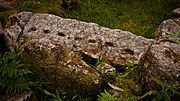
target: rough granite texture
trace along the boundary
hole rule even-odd
[[[103,80],[100,75],[98,71],[86,64],[82,59],[87,56],[98,59],[101,55],[105,59],[106,63],[100,67],[100,71],[103,73],[107,72],[106,68],[107,69],[112,71],[113,69],[111,65],[114,64],[122,64],[129,60],[135,61],[139,61],[141,56],[148,48],[153,40],[144,38],[140,36],[137,36],[127,31],[123,31],[118,29],[111,29],[100,26],[94,23],[88,23],[79,21],[72,19],[65,19],[54,15],[48,14],[33,14],[30,12],[22,12],[11,16],[9,22],[6,26],[6,34],[9,46],[17,50],[24,49],[24,60],[29,62],[33,65],[41,69],[53,77],[57,78],[58,83],[59,87],[65,91],[70,92],[75,94],[78,93],[87,96],[95,95],[99,92],[103,90]],[[82,54],[86,54],[83,58]]]
[[[26,29],[28,25],[29,24],[33,24],[28,22],[29,18],[30,19],[33,14],[29,12],[24,12],[11,16],[9,23],[7,24],[6,35],[10,48],[16,48],[14,49],[19,50],[23,49],[23,56],[22,54],[24,61],[25,61],[29,63],[36,68],[41,70],[56,79],[56,84],[62,91],[73,95],[69,95],[72,96],[72,97],[77,94],[81,94],[83,96],[90,98],[91,96],[95,96],[104,89],[103,88],[104,81],[98,71],[93,68],[85,63],[78,54],[69,49],[66,45],[58,43],[56,43],[57,39],[55,40],[51,39],[54,37],[49,37],[50,35],[47,30],[43,30],[42,29],[43,33],[36,33],[35,31],[36,29],[31,28],[31,29],[27,31]],[[16,40],[19,38],[20,36],[20,40]],[[104,66],[105,67],[108,65]]]
[[[94,23],[88,23],[75,20],[71,19],[65,19],[54,15],[46,14],[36,14],[31,17],[31,18],[25,27],[23,31],[23,36],[28,37],[32,37],[32,39],[46,40],[50,40],[53,44],[60,44],[70,49],[75,52],[81,52],[86,54],[94,58],[99,58],[97,57],[103,56],[106,60],[106,61],[114,63],[122,64],[127,60],[134,60],[138,61],[143,53],[147,50],[152,41],[151,39],[147,39],[140,36],[137,36],[127,31],[123,31],[118,29],[111,29],[103,27],[100,26]]]
[[[156,78],[160,80],[166,84],[169,84],[173,82],[180,84],[180,79],[179,81],[180,73],[180,32],[178,34],[178,31],[180,31],[180,26],[179,27],[180,22],[180,18],[176,19],[169,19],[162,22],[159,26],[156,32],[156,41],[150,46],[148,50],[142,57],[140,61],[140,72],[141,76],[140,76],[147,88],[148,89],[156,89],[157,87],[157,85],[153,82],[151,78]]]

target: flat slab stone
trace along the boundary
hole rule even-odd
[[[67,47],[73,51],[76,52],[81,52],[86,54],[94,58],[99,58],[97,57],[103,56],[106,60],[107,62],[114,63],[122,64],[126,62],[125,61],[129,60],[138,61],[143,53],[145,52],[153,40],[151,39],[147,39],[143,37],[134,35],[130,32],[126,31],[123,31],[119,29],[113,29],[102,27],[97,24],[93,23],[88,23],[71,19],[65,19],[54,15],[46,14],[35,14],[29,20],[24,28],[23,32],[23,36],[27,36],[26,37],[30,36],[34,39],[44,40],[42,39],[50,40],[55,43],[58,44],[62,44],[62,45]]]

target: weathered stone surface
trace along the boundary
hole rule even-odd
[[[28,61],[30,63],[43,71],[49,75],[53,75],[51,76],[56,79],[56,82],[59,88],[65,92],[69,93],[70,92],[73,96],[76,94],[80,94],[83,96],[89,97],[95,95],[101,91],[103,90],[101,86],[105,83],[104,82],[99,73],[95,69],[88,65],[83,61],[81,60],[80,56],[72,51],[62,44],[55,42],[58,40],[53,40],[52,37],[45,37],[45,35],[49,35],[47,30],[43,30],[43,33],[35,33],[39,35],[32,34],[36,29],[31,28],[30,31],[25,30],[29,23],[25,24],[28,20],[32,13],[26,12],[15,15],[11,17],[15,19],[11,19],[10,24],[8,29],[6,29],[6,35],[8,38],[9,46],[18,50],[23,48],[24,50],[23,54],[24,58],[24,61]],[[20,38],[21,36],[21,40],[17,40],[19,36]],[[27,31],[28,32],[23,32],[23,31]]]
[[[11,15],[9,21],[6,25],[6,27],[10,27],[16,24],[22,28],[20,29],[24,29],[25,26],[29,20],[33,15],[33,13],[29,12],[20,12],[20,13],[12,15],[12,17]]]
[[[156,41],[149,47],[148,51],[144,54],[143,55],[140,61],[140,78],[143,79],[143,83],[146,84],[147,89],[156,89],[157,85],[152,81],[152,78],[155,78],[160,80],[166,84],[169,84],[173,82],[180,84],[180,79],[179,81],[180,73],[180,46],[179,42],[180,38],[180,34],[178,33],[177,33],[180,28],[180,27],[178,24],[180,21],[179,19],[170,19],[161,23],[159,27],[156,32],[156,36],[157,41]]]
[[[143,53],[147,51],[147,49],[153,40],[144,38],[140,36],[137,36],[127,31],[123,31],[118,29],[111,29],[100,26],[94,23],[88,23],[75,20],[71,19],[65,19],[54,15],[46,14],[33,14],[29,12],[23,12],[12,16],[7,26],[6,33],[8,38],[9,46],[18,50],[19,49],[24,48],[24,55],[25,59],[39,68],[41,68],[54,77],[59,81],[59,85],[61,89],[68,90],[71,88],[69,92],[80,93],[86,92],[87,96],[95,94],[102,90],[101,87],[103,81],[98,72],[85,63],[83,60],[86,56],[90,56],[92,58],[97,59],[102,56],[107,64],[103,65],[105,66],[99,69],[104,73],[106,68],[110,69],[112,70],[110,65],[114,66],[118,68],[119,64],[123,64],[129,60],[134,61],[138,61]]]
[[[180,8],[177,8],[173,10],[172,15],[172,16],[177,18],[180,17]]]
[[[166,41],[164,40],[169,41],[177,41],[179,44],[180,40],[180,36],[178,31],[180,30],[180,18],[176,18],[178,19],[169,19],[162,22],[159,26],[155,34],[157,40],[161,40],[164,41],[162,40]]]
[[[120,64],[125,62],[127,60],[139,60],[141,55],[145,52],[147,48],[150,44],[152,40],[143,38],[144,37],[138,36],[137,36],[129,32],[120,30],[118,29],[112,29],[114,30],[107,28],[96,25],[98,24],[81,22],[76,20],[68,19],[61,18],[53,15],[43,14],[34,14],[36,15],[32,16],[30,20],[26,26],[23,31],[25,37],[31,35],[29,36],[40,38],[44,37],[46,40],[46,38],[52,40],[56,43],[58,44],[62,44],[67,47],[74,51],[86,53],[88,55],[94,58],[98,58],[99,56],[103,56],[107,61]]]
[[[53,43],[51,40],[42,38],[37,38],[29,40],[25,43],[24,48],[24,59],[26,60],[34,66],[37,66],[38,69],[40,69],[49,75],[56,79],[56,85],[58,85],[59,89],[68,94],[72,94],[70,95],[73,96],[77,94],[81,94],[83,96],[88,97],[92,96],[92,98],[101,91],[103,90],[103,79],[102,79],[100,74],[93,68],[83,62],[80,58],[80,56],[63,46],[59,44]]]
[[[152,78],[156,78],[167,84],[169,84],[172,82],[176,82],[180,83],[178,80],[178,78],[180,75],[180,45],[174,43],[166,42],[160,42],[162,43],[157,43],[152,45],[146,53],[145,53],[140,62],[141,63],[140,67],[141,71],[141,76],[143,79],[145,84],[147,84],[147,89],[155,89],[155,85],[153,81],[152,83]]]

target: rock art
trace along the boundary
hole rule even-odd
[[[118,29],[111,29],[103,27],[100,26],[94,23],[87,23],[79,21],[72,19],[66,19],[58,17],[53,15],[45,14],[34,14],[28,22],[23,30],[23,36],[30,36],[33,38],[40,38],[45,37],[43,38],[48,39],[54,41],[54,43],[61,44],[64,46],[68,47],[70,49],[75,52],[81,52],[86,54],[92,57],[97,59],[98,57],[103,56],[106,60],[107,61],[111,63],[123,64],[126,60],[132,60],[137,61],[139,60],[141,55],[147,50],[147,47],[151,44],[152,40],[151,39],[147,39],[140,36],[137,36],[129,32],[120,30]]]
[[[49,32],[46,30],[42,32],[44,33],[38,33],[38,35],[34,36],[27,33],[33,33],[36,29],[31,28],[29,32],[24,32],[25,30],[29,20],[33,14],[29,12],[24,12],[13,16],[11,16],[10,22],[7,24],[6,35],[10,48],[13,48],[17,50],[24,49],[23,53],[24,61],[25,61],[31,64],[56,79],[57,84],[60,89],[67,93],[71,93],[72,95],[70,96],[74,96],[76,94],[80,94],[85,97],[96,96],[99,92],[103,90],[103,86],[104,82],[100,75],[98,71],[93,68],[85,63],[85,62],[81,60],[80,56],[62,44],[58,43],[56,43],[57,40],[52,41],[50,37],[46,39],[47,38],[43,36]]]
[[[119,29],[114,29],[106,28],[94,23],[88,23],[80,21],[73,19],[67,19],[59,17],[54,15],[48,14],[33,14],[29,12],[22,12],[11,16],[9,22],[6,26],[6,30],[7,42],[10,48],[15,48],[13,49],[19,50],[23,48],[24,60],[26,60],[35,66],[36,66],[57,79],[60,88],[75,94],[79,93],[79,94],[87,96],[95,95],[103,89],[102,86],[104,83],[100,73],[95,69],[88,65],[87,62],[88,62],[92,65],[94,65],[99,57],[103,57],[105,64],[99,70],[103,70],[103,73],[108,72],[104,69],[112,70],[112,67],[121,68],[121,64],[123,64],[129,60],[134,61],[138,61],[143,53],[145,53],[153,41],[153,39],[147,39],[143,37],[135,35],[127,31],[123,31]]]

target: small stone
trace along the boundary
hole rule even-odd
[[[176,18],[180,17],[180,8],[177,8],[173,10],[172,15],[172,16]]]

